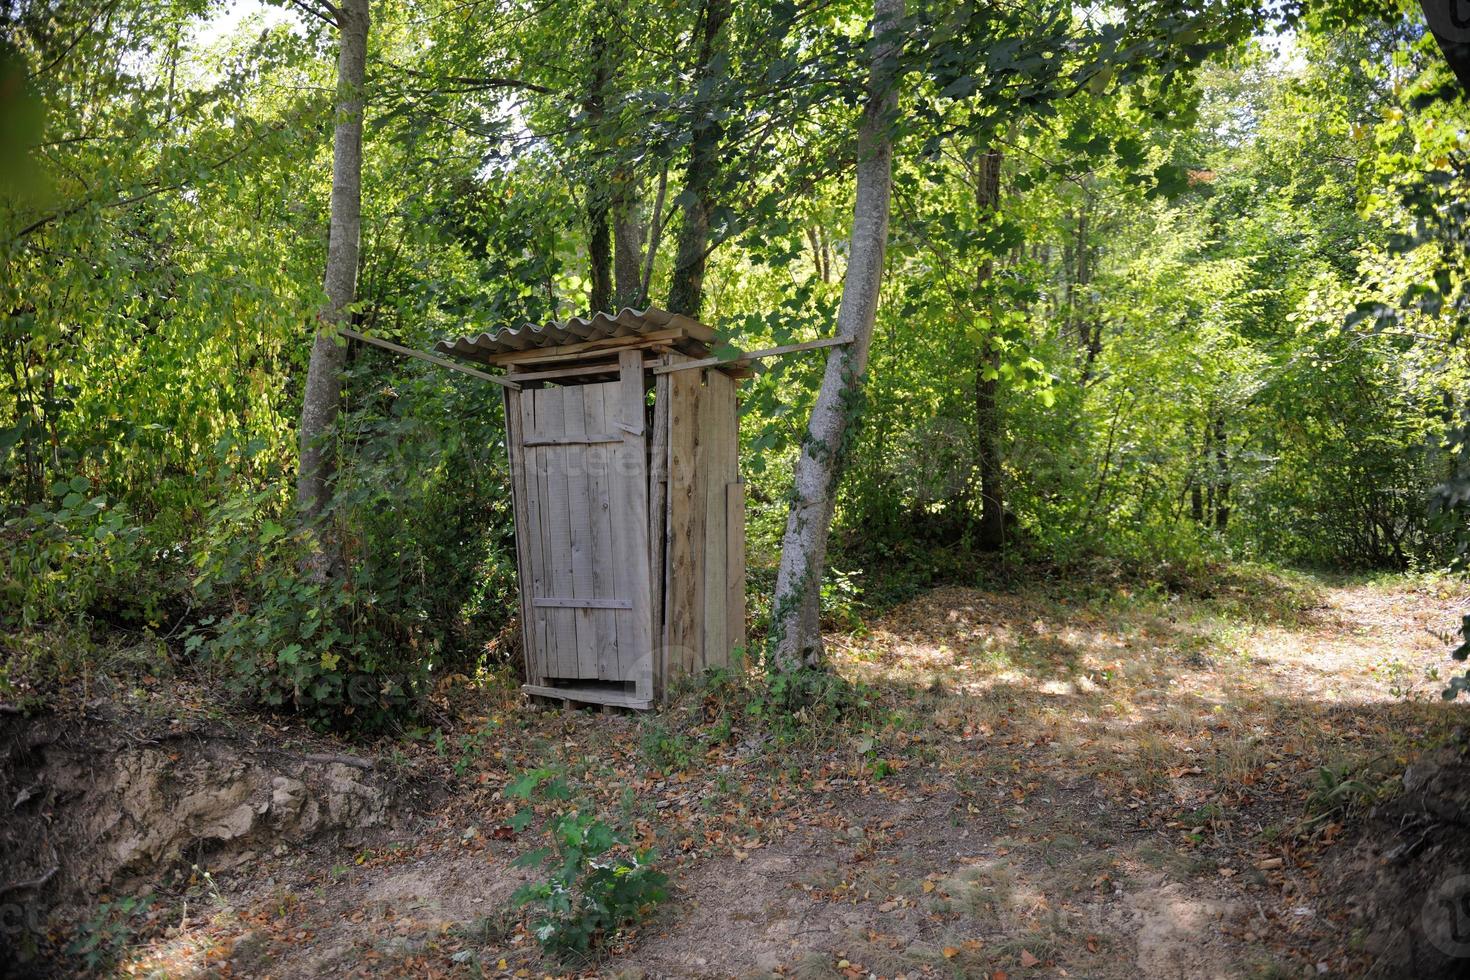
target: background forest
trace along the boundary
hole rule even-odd
[[[1029,570],[1073,576],[1120,568],[1164,585],[1230,560],[1342,569],[1445,569],[1455,560],[1465,521],[1457,512],[1468,361],[1458,330],[1459,227],[1442,207],[1465,163],[1465,107],[1415,5],[1358,10],[1159,9],[1140,12],[942,4],[911,9],[908,30],[926,46],[900,99],[890,240],[865,399],[840,494],[822,602],[831,617],[896,601],[924,586]],[[328,693],[343,677],[374,676],[390,709],[435,676],[513,665],[514,561],[500,397],[495,387],[355,344],[348,348],[330,519],[341,538],[346,574],[323,583],[297,572],[306,537],[292,509],[300,411],[327,246],[338,32],[320,7],[63,1],[9,5],[3,33],[6,191],[0,197],[0,615],[5,627],[0,692],[22,702],[120,658],[194,664],[246,699],[339,717]],[[843,2],[732,5],[726,0],[472,5],[374,0],[368,43],[357,329],[423,350],[444,337],[646,303],[697,314],[742,350],[831,336],[846,263],[868,8]],[[756,627],[767,611],[797,449],[822,371],[820,353],[780,358],[745,386],[741,425]]]

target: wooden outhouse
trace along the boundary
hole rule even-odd
[[[436,350],[506,369],[505,405],[513,494],[527,693],[552,698],[648,709],[678,676],[728,664],[732,649],[744,644],[744,488],[738,473],[736,380],[745,368],[709,357],[716,334],[697,320],[651,308],[511,329],[441,342]]]

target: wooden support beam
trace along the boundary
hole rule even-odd
[[[548,363],[555,363],[595,356],[602,353],[617,354],[629,349],[645,349],[661,343],[672,343],[690,335],[682,329],[674,328],[640,334],[630,334],[568,344],[531,347],[522,350],[501,352],[487,357],[487,362],[498,365]]]
[[[654,374],[663,374],[699,368],[740,365],[758,359],[801,351],[844,345],[852,341],[848,338],[828,338],[821,340],[813,341],[748,352],[729,359],[710,357],[681,363],[655,366],[653,370]]]
[[[522,690],[530,695],[560,700],[564,702],[572,701],[588,703],[611,705],[637,710],[648,710],[652,705],[652,699],[633,694],[599,688],[592,688],[572,686],[546,686],[527,683],[522,685]]]
[[[517,382],[476,370],[426,352],[416,350],[385,340],[365,335],[347,328],[339,328],[339,332],[344,336],[397,353],[415,358],[455,371],[500,385],[511,390],[519,390],[521,386]]]
[[[538,380],[558,379],[603,374],[618,376],[621,369],[619,362],[615,360],[609,363],[538,371],[524,371],[516,370],[516,364],[509,365],[511,372],[507,377],[519,383]],[[650,358],[644,362],[645,368],[651,367],[658,362]]]

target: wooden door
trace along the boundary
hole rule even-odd
[[[621,703],[652,698],[652,667],[646,449],[642,361],[619,381],[508,392],[523,632],[530,687],[603,695],[592,699]]]

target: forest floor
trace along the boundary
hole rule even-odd
[[[398,780],[442,785],[375,830],[266,851],[194,873],[142,913],[120,917],[115,900],[83,928],[102,933],[115,971],[134,976],[542,975],[884,977],[1178,977],[1411,975],[1363,887],[1395,842],[1386,809],[1415,755],[1448,741],[1464,707],[1442,702],[1433,671],[1448,672],[1446,637],[1470,602],[1462,586],[1427,579],[1335,580],[1229,572],[1202,595],[1115,582],[1032,582],[1001,590],[939,587],[828,640],[836,668],[865,691],[867,705],[841,719],[819,710],[785,727],[753,714],[753,684],[696,689],[658,718],[535,709],[505,690],[457,689],[450,699],[467,722],[456,732],[404,740],[380,753],[376,765]],[[532,874],[510,862],[542,841],[509,825],[518,803],[501,792],[515,776],[540,765],[559,768],[584,800],[657,852],[672,894],[644,923],[614,938],[596,960],[569,966],[544,957],[508,899]]]

